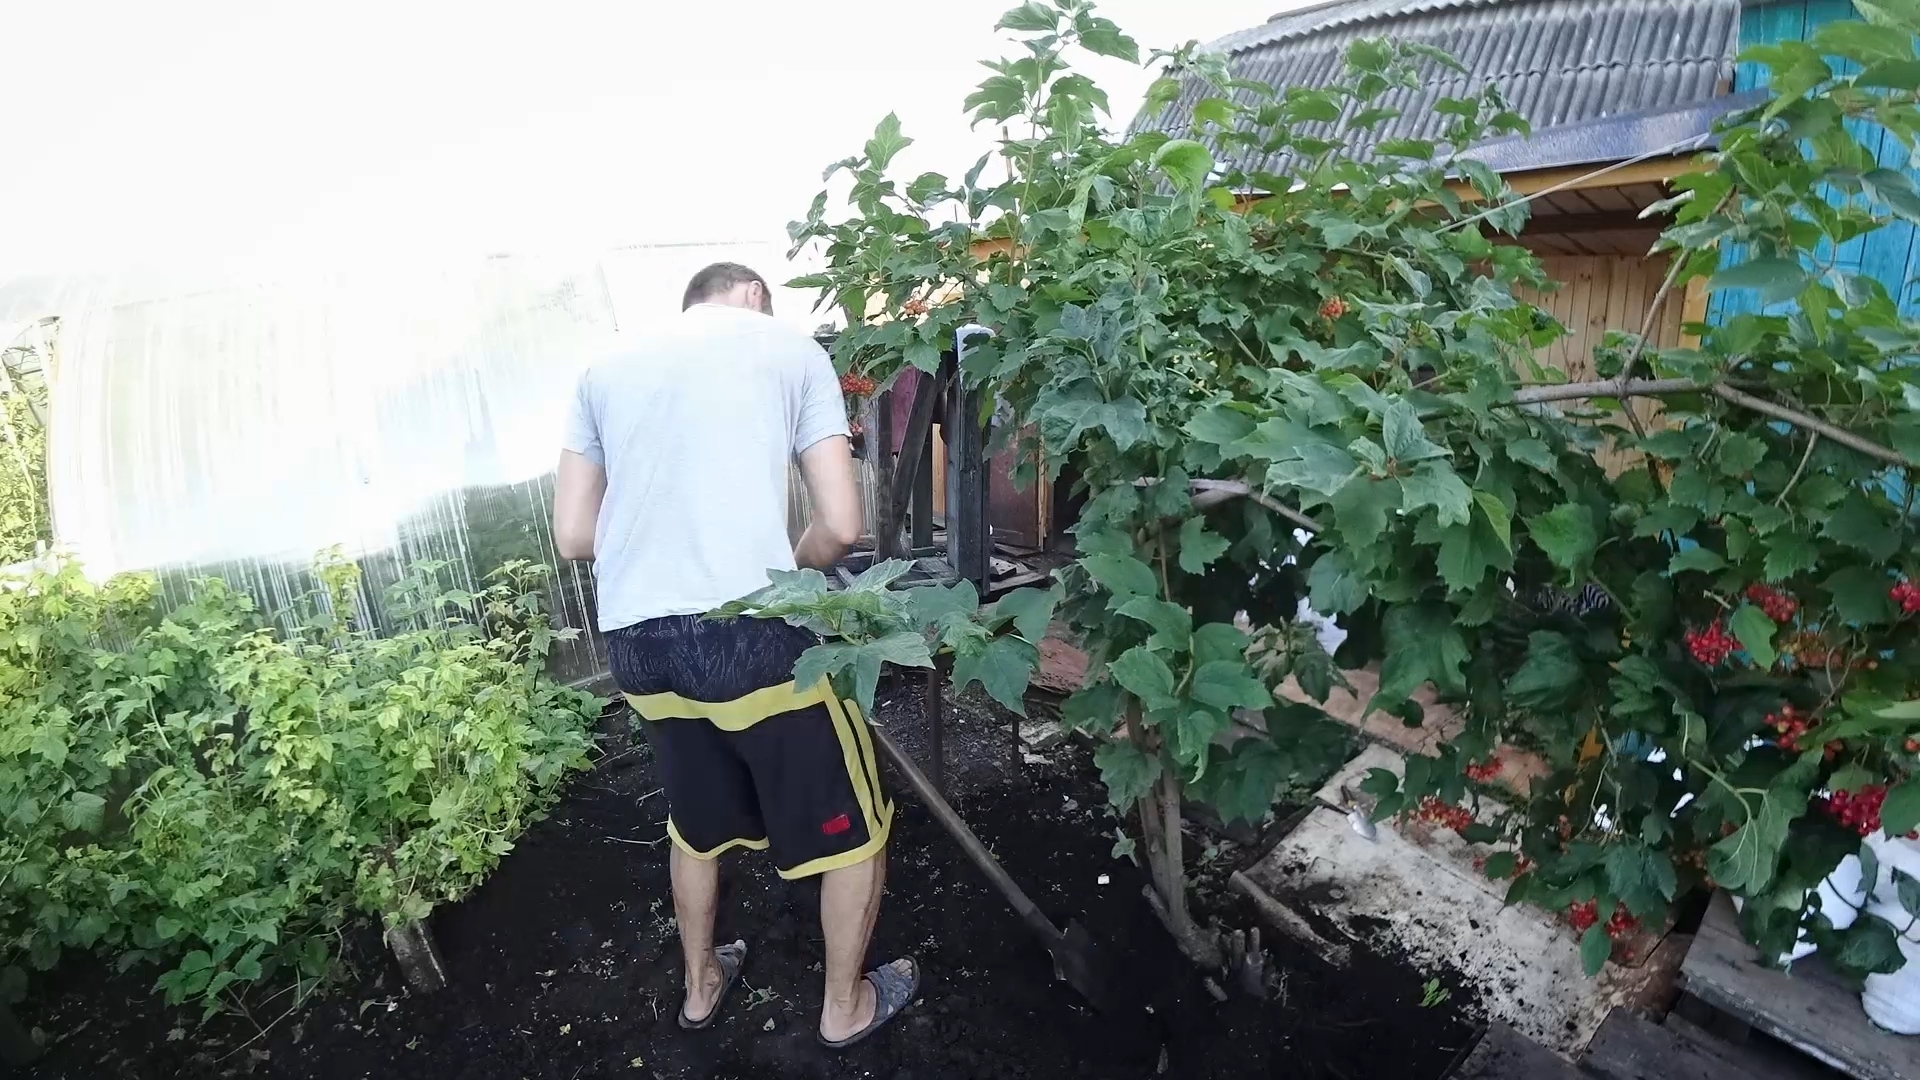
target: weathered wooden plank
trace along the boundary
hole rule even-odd
[[[1580,1060],[1580,1067],[1602,1080],[1802,1080],[1807,1073],[1795,1067],[1800,1054],[1774,1043],[1774,1055],[1752,1048],[1739,1048],[1708,1036],[1696,1041],[1679,1031],[1651,1023],[1628,1009],[1616,1009],[1604,1022]]]
[[[1741,938],[1730,899],[1721,892],[1714,897],[1683,969],[1688,991],[1709,1004],[1858,1080],[1912,1080],[1920,1075],[1920,1039],[1904,1038],[1876,1029],[1862,1011],[1857,994],[1828,969],[1817,954],[1793,964],[1793,975],[1763,967],[1757,961],[1755,950]]]
[[[1495,1021],[1489,1027],[1475,1048],[1452,1074],[1453,1080],[1582,1080],[1582,1074],[1559,1057],[1502,1022]]]
[[[1667,1014],[1661,1025],[1680,1038],[1711,1047],[1746,1071],[1741,1074],[1756,1080],[1839,1080],[1841,1074],[1768,1036],[1727,1020],[1728,1026],[1737,1026],[1742,1034],[1737,1038],[1725,1038],[1674,1011]],[[1715,1009],[1714,1016],[1725,1017]]]

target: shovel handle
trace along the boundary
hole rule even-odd
[[[1044,915],[1005,870],[911,759],[879,725],[871,725],[870,730],[886,755],[903,775],[936,820],[955,840],[969,858],[1003,895],[1026,923],[1051,941],[1061,939],[1061,932]]]

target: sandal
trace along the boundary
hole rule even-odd
[[[747,947],[744,940],[737,940],[733,943],[717,947],[714,951],[716,961],[720,966],[723,978],[722,985],[708,1014],[696,1022],[687,1015],[684,1001],[678,1016],[679,1025],[684,1029],[691,1031],[703,1030],[711,1026],[720,1012],[730,991],[742,969],[747,955]]]
[[[916,958],[909,956],[905,958],[912,968],[911,974],[902,974],[890,965],[883,966],[865,974],[864,978],[873,985],[876,997],[874,1017],[865,1027],[844,1039],[832,1042],[819,1035],[819,1043],[830,1049],[844,1049],[862,1041],[902,1012],[918,995],[921,979],[921,972]]]

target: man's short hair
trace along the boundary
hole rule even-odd
[[[689,282],[683,298],[683,310],[726,292],[742,284],[758,283],[771,299],[764,277],[742,264],[722,262],[707,266],[695,274]]]

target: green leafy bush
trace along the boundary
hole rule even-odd
[[[1105,94],[1069,66],[1074,49],[1136,61],[1139,49],[1087,4],[1033,1],[1001,20],[1023,45],[966,103],[976,118],[1009,134],[958,182],[933,172],[903,183],[887,171],[908,140],[889,116],[861,153],[834,166],[851,174],[848,214],[831,218],[823,193],[791,235],[824,248],[827,270],[799,281],[848,313],[835,360],[884,383],[908,365],[931,371],[944,342],[973,322],[993,329],[963,360],[963,376],[1031,428],[1033,460],[1056,475],[1069,464],[1088,495],[1059,610],[1089,647],[1089,682],[1065,707],[1069,722],[1105,738],[1098,758],[1116,805],[1136,805],[1168,922],[1196,958],[1217,953],[1183,911],[1178,805],[1187,796],[1252,815],[1291,774],[1320,767],[1296,735],[1314,711],[1278,707],[1272,692],[1283,669],[1321,701],[1335,680],[1310,647],[1276,667],[1260,641],[1284,637],[1302,598],[1346,629],[1338,666],[1380,665],[1373,707],[1421,722],[1415,691],[1430,685],[1468,724],[1440,753],[1368,780],[1381,816],[1412,812],[1461,823],[1518,899],[1569,912],[1592,970],[1635,922],[1659,923],[1684,888],[1717,883],[1746,898],[1747,931],[1779,953],[1801,928],[1829,933],[1809,891],[1877,824],[1899,834],[1920,825],[1919,712],[1920,612],[1911,473],[1920,460],[1920,335],[1886,288],[1838,256],[1866,233],[1920,217],[1912,180],[1875,159],[1882,130],[1904,163],[1920,128],[1914,6],[1861,6],[1877,26],[1844,23],[1748,57],[1772,68],[1775,100],[1735,119],[1669,203],[1671,267],[1655,307],[1696,281],[1738,302],[1689,349],[1647,348],[1644,327],[1617,327],[1599,356],[1602,381],[1575,387],[1535,358],[1563,329],[1513,292],[1543,286],[1539,263],[1515,243],[1528,207],[1461,149],[1519,124],[1492,92],[1436,104],[1438,139],[1384,142],[1358,162],[1328,133],[1334,120],[1356,133],[1392,117],[1391,92],[1459,65],[1426,47],[1359,40],[1333,86],[1280,89],[1234,78],[1222,59],[1190,48],[1154,56],[1171,70],[1149,93],[1150,110],[1198,86],[1191,138],[1104,132]],[[1490,755],[1504,741],[1537,749],[1552,770],[1491,824],[1452,812],[1500,778]],[[1899,964],[1890,925],[1868,917],[1831,944],[1842,964],[1872,971]],[[1229,738],[1235,710],[1264,713],[1269,738]],[[1660,425],[1618,408],[1631,397],[1663,399]],[[1217,149],[1241,160],[1289,162],[1278,176],[1220,163]],[[1593,457],[1609,446],[1640,463],[1612,476]]]
[[[436,903],[458,899],[480,881],[555,793],[566,771],[585,765],[598,700],[555,684],[542,671],[548,645],[558,637],[539,608],[544,567],[510,562],[478,596],[441,589],[435,564],[423,564],[396,587],[391,607],[408,612],[409,626],[380,639],[354,628],[349,616],[359,577],[355,565],[329,554],[316,567],[326,594],[310,598],[302,631],[284,637],[269,629],[249,600],[217,579],[198,582],[191,601],[167,608],[150,577],[129,574],[95,586],[71,561],[0,583],[0,918],[0,962],[47,968],[70,948],[171,965],[158,982],[170,1001],[201,1000],[210,1011],[252,982],[291,975],[306,984],[326,973],[332,936],[356,912],[396,923],[424,917]]]

